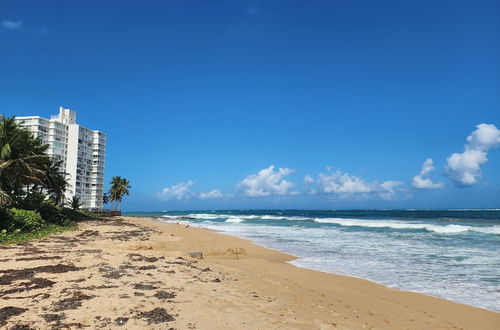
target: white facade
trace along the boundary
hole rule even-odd
[[[63,160],[61,171],[68,173],[69,186],[64,197],[69,200],[74,196],[78,196],[83,204],[83,208],[91,210],[103,209],[104,178],[106,135],[100,131],[88,129],[76,123],[76,112],[60,107],[59,115],[51,116],[50,120],[38,116],[16,117],[16,121],[28,129],[45,144],[49,145],[48,154],[58,160]]]

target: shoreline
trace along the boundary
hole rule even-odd
[[[434,298],[441,299],[464,306],[481,309],[487,311],[500,314],[500,312],[495,311],[484,307],[471,305],[447,298],[434,295],[427,293],[415,291],[409,289],[394,287],[392,287],[386,284],[378,282],[375,280],[357,276],[330,272],[318,269],[311,268],[294,264],[293,261],[302,259],[303,257],[275,248],[256,242],[251,239],[239,236],[212,228],[208,228],[203,226],[198,223],[191,223],[184,220],[180,220],[180,224],[188,224],[194,227],[204,229],[219,234],[246,240],[254,244],[262,247],[271,250],[293,257],[285,262],[290,265],[299,268],[323,273],[338,276],[343,276],[368,281],[368,282],[384,286],[385,288],[415,293]],[[174,218],[163,220],[161,216],[137,216],[133,215],[128,217],[135,218],[147,218],[157,222],[169,224],[174,224]]]
[[[500,313],[494,312],[412,292],[389,288],[367,280],[302,268],[288,263],[294,256],[260,246],[250,241],[207,229],[159,222],[151,218],[126,217],[80,223],[78,229],[27,243],[0,248],[0,327],[27,326],[31,329],[95,328],[158,329],[170,328],[181,329],[499,329]],[[188,252],[203,252],[204,259],[189,258]]]
[[[469,309],[494,315],[498,318],[491,329],[500,327],[500,313],[483,308],[467,305],[442,298],[429,295],[417,292],[388,287],[388,286],[362,278],[347,275],[335,274],[313,269],[297,266],[289,262],[300,259],[300,256],[296,256],[276,249],[263,246],[253,242],[252,240],[235,236],[229,234],[206,228],[197,226],[190,226],[188,229],[196,228],[198,230],[207,231],[216,235],[233,239],[245,241],[246,243],[282,256],[281,262],[286,266],[290,267],[299,271],[310,272],[318,274],[325,278],[331,277],[344,282],[357,282],[371,287],[371,289],[381,290],[387,293],[410,297],[414,299],[425,301],[431,304],[435,303],[446,305],[439,308],[463,309],[462,312]],[[476,322],[487,322],[479,318],[473,324],[471,329],[482,329],[483,324],[478,325]],[[148,219],[148,220],[172,226],[178,226],[172,223],[157,221],[154,216]],[[450,313],[449,318],[452,319],[457,317],[457,311]],[[379,325],[378,327],[384,327]]]

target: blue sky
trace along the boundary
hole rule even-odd
[[[411,208],[500,207],[500,24],[500,3],[496,1],[306,1],[193,1],[185,0],[126,2],[120,1],[0,1],[0,113],[19,116],[56,114],[60,105],[76,110],[79,124],[108,133],[107,181],[114,175],[122,175],[132,181],[132,194],[124,203],[125,210],[159,210],[241,208]]]

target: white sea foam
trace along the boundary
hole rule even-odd
[[[231,217],[224,221],[227,223],[240,223],[244,221],[245,221],[245,219],[237,217]]]
[[[247,220],[255,219],[268,220],[290,220],[294,221],[305,220],[313,220],[313,218],[294,216],[285,217],[287,216],[264,215],[237,215],[238,219],[239,218]],[[192,213],[185,216],[197,219],[228,219],[232,217],[237,216],[230,214],[214,214],[196,213]],[[163,217],[169,217],[168,215]]]
[[[300,217],[296,216],[294,217],[290,217],[286,218],[289,220],[296,221],[313,220],[313,218],[305,217]]]
[[[289,220],[293,221],[308,220],[313,220],[313,218],[302,217],[294,216],[289,217],[283,216],[264,215],[259,217],[261,218],[259,219],[266,220]]]
[[[264,215],[260,217],[263,220],[281,220],[286,219],[286,217],[280,216]]]
[[[500,225],[495,226],[481,227],[458,225],[453,224],[447,225],[440,225],[421,223],[411,223],[393,220],[385,221],[387,220],[364,220],[340,218],[317,218],[313,221],[320,223],[331,223],[349,227],[354,226],[358,227],[379,228],[406,229],[425,229],[425,230],[442,234],[460,233],[469,231],[473,231],[491,234],[500,234]]]
[[[212,214],[188,214],[187,217],[198,219],[215,219],[228,217],[224,215]]]
[[[256,219],[260,217],[257,215],[247,215],[241,216],[241,215],[239,216],[245,219]]]

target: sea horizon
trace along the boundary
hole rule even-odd
[[[213,209],[209,208],[193,209],[159,210],[123,210],[122,212],[126,215],[133,213],[151,213],[174,212],[186,212],[190,211],[197,212],[205,211],[209,212],[226,211],[301,211],[422,211],[478,211],[482,210],[491,211],[500,211],[500,208],[494,208],[496,207],[488,208],[479,207],[477,208],[448,208],[445,207],[441,208],[344,208],[337,209],[329,208],[217,208]]]

